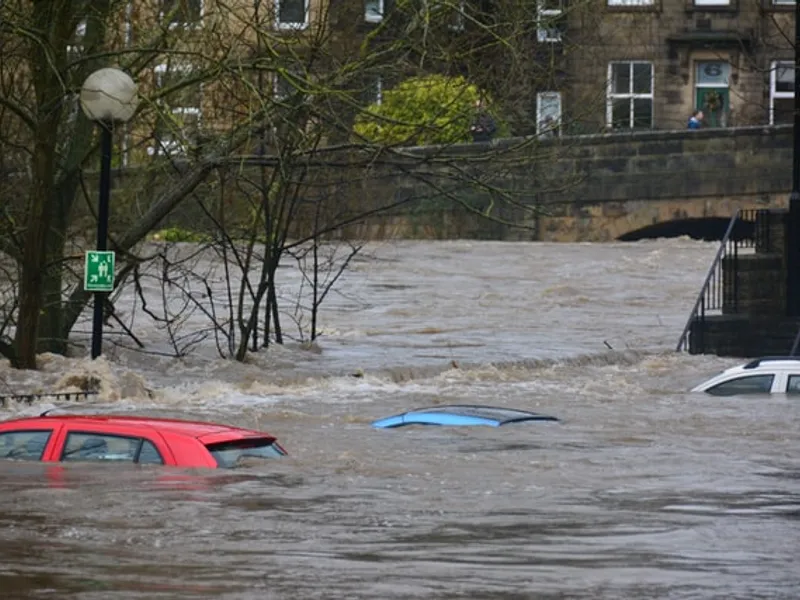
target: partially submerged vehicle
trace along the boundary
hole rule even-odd
[[[712,395],[721,396],[756,394],[800,394],[800,356],[774,356],[757,358],[743,364],[732,367],[694,387],[691,392],[704,392]]]
[[[558,418],[551,416],[517,409],[479,405],[440,405],[426,408],[422,408],[376,420],[372,423],[373,427],[384,429],[412,425],[469,426],[475,426],[480,425],[497,427],[514,423],[537,421],[559,422]]]
[[[21,418],[0,422],[0,458],[48,462],[107,461],[195,468],[231,468],[251,459],[268,459],[287,455],[274,436],[264,432],[205,422],[132,416],[92,415],[50,415],[47,411],[40,416]]]

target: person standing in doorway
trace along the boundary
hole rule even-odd
[[[694,110],[688,121],[687,128],[690,129],[699,129],[702,127],[702,123],[704,116],[703,112],[700,110]]]

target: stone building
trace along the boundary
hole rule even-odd
[[[259,68],[247,101],[252,104],[254,95],[284,99],[292,89],[292,62],[299,63],[305,77],[340,69],[360,53],[365,38],[381,53],[409,32],[398,11],[436,39],[436,57],[426,48],[407,48],[400,62],[388,51],[386,62],[363,60],[358,82],[352,75],[342,86],[358,91],[361,103],[380,102],[383,93],[425,60],[425,69],[464,76],[496,97],[512,134],[548,136],[632,129],[682,129],[694,108],[704,109],[706,125],[719,127],[789,122],[793,111],[793,0],[227,0],[138,0],[115,2],[107,15],[109,30],[102,47],[92,47],[92,39],[101,33],[100,23],[78,22],[61,70],[67,90],[75,90],[99,56],[108,61],[107,46],[135,69],[135,78],[153,99],[153,108],[137,120],[139,129],[124,139],[125,155],[186,154],[205,130],[228,126],[254,107],[236,101],[242,89],[224,79],[235,70],[234,60],[269,59],[269,67]],[[27,59],[22,49],[17,58],[6,49],[7,66],[18,60],[21,68],[8,69],[8,80],[19,80]],[[327,55],[314,61],[312,74],[302,52],[302,39],[313,40],[306,46]],[[337,128],[344,139],[347,135],[346,114],[359,108],[353,103],[329,112],[343,117]],[[207,61],[192,84],[198,66],[191,55]],[[224,57],[228,65],[211,74]],[[513,47],[501,42],[514,38]]]
[[[564,45],[563,67],[565,74],[562,89],[565,120],[574,123],[573,129],[682,129],[694,108],[704,110],[706,126],[735,126],[786,123],[792,119],[794,72],[794,2],[790,0],[588,0],[573,0],[572,9],[564,8],[565,29],[560,43]]]

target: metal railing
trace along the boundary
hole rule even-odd
[[[97,395],[97,392],[91,391],[81,391],[79,392],[38,393],[9,394],[7,395],[0,395],[0,407],[4,408],[10,406],[12,402],[15,403],[32,404],[37,401],[45,399],[51,399],[57,401],[64,400],[69,402],[74,401],[86,400],[91,396]]]
[[[762,209],[744,209],[736,212],[731,219],[690,314],[676,347],[677,352],[689,350],[689,340],[692,324],[696,321],[703,321],[709,311],[722,311],[724,306],[726,312],[737,313],[739,308],[738,269],[738,257],[740,248],[769,248],[769,229],[767,219],[758,217],[761,213],[765,215],[769,211]],[[731,263],[725,278],[723,265],[727,259]],[[696,345],[699,353],[703,352],[703,344],[701,339]]]

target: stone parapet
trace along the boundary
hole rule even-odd
[[[518,138],[500,139],[488,144],[465,144],[401,149],[399,155],[386,152],[373,156],[350,149],[323,149],[305,176],[306,186],[299,191],[310,206],[319,198],[327,199],[341,220],[368,213],[383,205],[395,207],[354,221],[343,233],[346,237],[368,239],[388,235],[445,239],[462,237],[503,240],[606,241],[668,221],[711,218],[728,219],[741,208],[779,208],[787,206],[792,156],[792,134],[790,126],[662,131],[573,136],[552,139]],[[116,174],[111,226],[125,229],[175,181],[172,169],[154,175],[153,170],[127,169]],[[230,211],[248,216],[252,200],[245,197],[234,178],[243,176],[256,182],[259,167],[244,161],[226,171],[221,167],[194,195],[212,208],[223,200]],[[163,225],[193,230],[208,220],[196,202],[186,202],[164,220]],[[491,206],[494,220],[479,217]],[[303,236],[305,224],[299,219],[296,235]],[[90,181],[86,188],[97,189]]]

